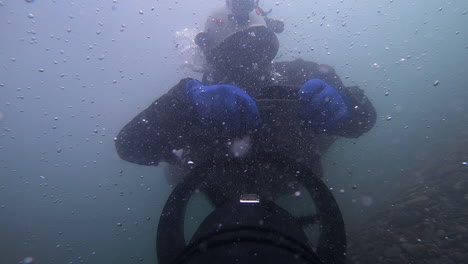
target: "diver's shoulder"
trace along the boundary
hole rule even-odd
[[[301,58],[296,58],[296,59],[289,61],[280,61],[274,62],[275,67],[303,67],[307,66],[309,67],[313,66],[315,67],[321,65],[317,63],[312,61],[305,60]]]
[[[288,84],[294,84],[303,83],[315,75],[321,65],[312,61],[307,61],[303,59],[299,58],[291,61],[280,61],[274,63],[274,69],[275,73],[281,76],[286,79]]]
[[[298,58],[291,61],[280,61],[274,63],[274,68],[278,73],[285,74],[291,74],[295,75],[300,74],[305,75],[330,74],[335,74],[335,69],[331,66],[326,64],[322,64],[312,61],[305,60],[301,58]]]

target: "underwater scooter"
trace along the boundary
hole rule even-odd
[[[194,167],[180,184],[176,186],[166,202],[161,215],[157,232],[156,249],[159,264],[202,263],[329,263],[340,264],[346,262],[346,238],[344,224],[341,212],[330,190],[317,175],[306,166],[272,151],[264,150],[256,150],[242,158],[228,157],[213,159]],[[267,87],[265,97],[260,94],[257,103],[265,121],[270,122],[292,116],[284,110],[296,111],[297,100],[294,96],[297,87],[291,86]],[[208,213],[191,238],[186,238],[185,227],[187,209],[194,195],[200,195],[211,204],[211,213]],[[275,94],[284,99],[268,99],[266,94]]]
[[[346,249],[346,239],[344,225],[340,210],[333,196],[325,184],[307,168],[296,162],[276,155],[266,153],[262,157],[240,160],[234,159],[214,160],[194,168],[184,181],[175,188],[165,205],[161,215],[157,233],[157,252],[159,263],[163,264],[170,263],[345,263]],[[215,208],[199,226],[189,243],[186,243],[184,228],[185,214],[192,195],[203,193]],[[290,210],[294,205],[290,203],[280,205],[278,201],[283,197],[295,197],[300,196],[315,206],[308,214],[297,215]],[[304,232],[305,227],[316,232],[311,235]]]

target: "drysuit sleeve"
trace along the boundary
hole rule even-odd
[[[341,136],[351,138],[356,138],[367,132],[375,125],[377,116],[376,111],[370,100],[368,99],[363,90],[356,86],[351,87],[345,87],[342,89],[340,91],[346,99],[349,110],[351,114],[350,118],[346,121],[336,133]]]
[[[115,144],[118,155],[124,160],[141,165],[158,165],[161,161],[173,163],[176,162],[176,157],[173,151],[184,148],[188,140],[189,129],[194,119],[185,94],[185,84],[190,79],[183,79],[177,85],[173,87],[165,94],[159,98],[122,128],[115,140]]]
[[[376,111],[373,105],[362,89],[357,86],[345,87],[340,78],[336,73],[333,67],[326,65],[317,65],[318,69],[313,72],[318,72],[319,78],[320,78],[337,89],[344,99],[347,105],[350,116],[338,129],[331,132],[330,133],[344,137],[352,138],[356,138],[369,131],[376,123]]]
[[[310,79],[321,79],[338,90],[345,100],[351,114],[349,118],[337,129],[328,133],[340,136],[351,138],[356,138],[367,132],[375,125],[377,112],[371,102],[365,94],[363,90],[356,86],[350,87],[345,87],[340,78],[336,73],[333,67],[299,59],[295,60],[290,62],[280,62],[275,65],[276,70],[282,75],[286,76],[288,84],[295,85],[302,85]]]

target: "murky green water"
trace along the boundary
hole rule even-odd
[[[210,10],[224,1],[126,1],[122,0],[70,1],[42,1],[2,0],[0,4],[0,229],[0,263],[17,263],[31,256],[39,263],[155,263],[155,234],[160,213],[171,189],[162,175],[162,168],[138,166],[119,160],[114,148],[114,138],[123,125],[185,76],[201,77],[181,66],[184,60],[173,39],[175,32],[187,28],[200,31]],[[356,262],[365,263],[366,257],[355,257],[362,251],[369,254],[369,259],[383,263],[400,263],[404,260],[414,263],[461,263],[466,257],[466,194],[468,117],[466,113],[468,93],[466,68],[468,59],[468,2],[464,1],[307,1],[264,1],[260,3],[266,9],[273,8],[272,16],[284,20],[287,29],[279,37],[281,45],[277,60],[306,59],[333,66],[346,85],[357,85],[364,89],[378,111],[377,125],[368,133],[357,139],[340,139],[324,157],[325,181],[338,201],[350,234],[350,254]],[[370,250],[368,245],[381,237],[383,241]],[[378,233],[395,228],[389,236]],[[361,227],[369,227],[364,234]],[[415,215],[408,210],[420,212]]]

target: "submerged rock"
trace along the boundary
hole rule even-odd
[[[384,206],[363,225],[361,229],[350,231],[348,238],[348,251],[349,263],[387,263],[437,264],[464,263],[468,258],[468,203],[467,195],[468,185],[467,170],[462,166],[444,165],[432,163],[419,171],[412,184],[406,187],[395,199]]]

